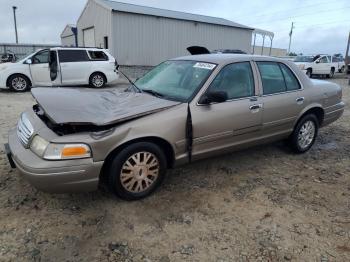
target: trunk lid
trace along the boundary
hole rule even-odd
[[[199,46],[191,46],[187,48],[188,52],[192,55],[199,55],[206,54],[210,54],[210,52],[207,48]]]

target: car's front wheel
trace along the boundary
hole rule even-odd
[[[116,154],[108,170],[108,185],[111,191],[124,200],[137,200],[145,197],[149,195],[161,184],[166,172],[166,158],[161,148],[160,148],[155,144],[147,142],[140,142],[128,146]]]
[[[333,78],[335,73],[335,69],[333,67],[330,72],[327,76],[327,78]]]
[[[306,75],[310,78],[312,78],[312,70],[310,67],[308,70],[307,68]]]
[[[12,90],[16,92],[23,92],[27,91],[30,87],[30,83],[28,78],[23,75],[17,74],[11,76],[8,81],[9,87]]]
[[[90,86],[94,88],[101,88],[105,86],[106,84],[106,80],[105,76],[101,73],[95,73],[91,75],[89,81]]]
[[[315,141],[317,136],[318,132],[319,125],[317,117],[313,114],[310,114],[306,115],[299,121],[290,137],[290,144],[294,152],[299,153],[304,153],[306,152],[311,148]]]

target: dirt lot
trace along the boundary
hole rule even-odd
[[[215,261],[350,261],[350,109],[348,105],[345,114],[340,121],[321,130],[317,142],[311,151],[304,155],[292,155],[282,143],[254,148],[222,157],[199,162],[171,171],[162,187],[152,196],[139,202],[124,202],[103,191],[85,194],[53,195],[39,192],[20,177],[16,170],[11,170],[2,148],[0,152],[0,261]],[[0,145],[6,141],[8,129],[16,124],[20,112],[32,105],[33,101],[29,93],[23,94],[0,92]],[[342,75],[331,81],[343,85],[344,100],[350,104],[350,88]]]

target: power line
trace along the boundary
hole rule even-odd
[[[298,29],[309,28],[314,27],[318,27],[330,24],[335,24],[345,22],[350,22],[350,19],[344,19],[346,20],[331,21],[324,23],[315,24],[307,25],[296,26],[295,28]],[[274,31],[274,33],[289,32],[286,30],[280,30],[278,31]]]
[[[289,14],[290,12],[294,12],[296,10],[300,9],[304,9],[312,7],[317,6],[324,4],[329,4],[335,2],[340,2],[336,0],[334,1],[329,0],[329,1],[320,2],[315,4],[299,7],[294,8],[290,9],[286,9],[272,12],[273,13],[268,13],[256,16],[254,18],[264,17],[266,16],[270,16],[276,14],[286,13]],[[246,16],[241,16],[235,17],[235,20],[245,18],[252,18],[252,16],[250,15],[244,15]]]
[[[303,14],[299,15],[291,16],[287,18],[274,19],[261,22],[262,23],[256,23],[259,25],[269,23],[269,22],[282,21],[296,18],[297,17],[301,17],[311,15],[317,15],[321,13],[327,13],[342,10],[349,9],[350,7],[350,6],[346,6],[348,7],[336,8],[338,9],[324,10],[318,11],[316,12]],[[253,18],[255,18],[254,16]]]

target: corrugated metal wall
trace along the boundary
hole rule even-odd
[[[83,30],[88,28],[95,27],[95,47],[104,47],[104,37],[107,36],[108,38],[109,46],[112,46],[112,42],[111,31],[112,30],[111,21],[112,18],[111,11],[103,7],[94,1],[88,1],[88,2],[82,14],[77,23],[78,33],[78,45],[83,47]]]
[[[4,54],[8,51],[10,51],[16,54],[18,60],[23,58],[36,51],[40,49],[44,49],[54,47],[60,46],[59,45],[48,45],[42,44],[44,45],[36,44],[12,44],[0,43],[0,56]]]
[[[187,46],[197,45],[204,46],[211,50],[222,48],[235,49],[240,49],[250,53],[252,34],[251,30],[186,21],[128,13],[117,12],[113,12],[113,43],[110,47],[112,54],[117,57],[119,63],[123,65],[134,65],[153,66],[167,59],[189,54],[186,50]],[[96,31],[101,30],[99,26]]]
[[[74,34],[73,34],[69,36],[61,37],[61,45],[64,46],[74,47],[76,45],[75,42],[75,38]]]

